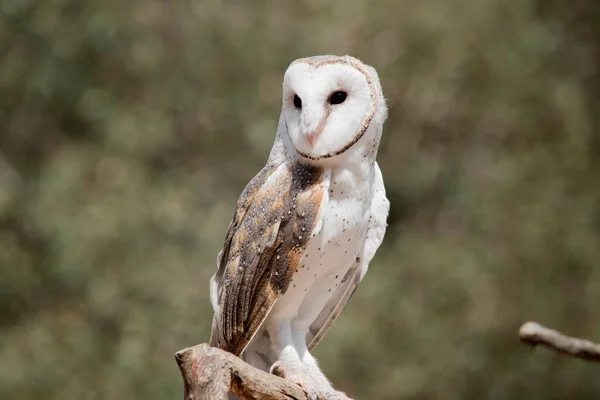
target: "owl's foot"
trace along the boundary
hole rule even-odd
[[[271,368],[271,373],[300,386],[310,400],[352,400],[343,393],[332,388],[328,382],[322,382],[318,379],[314,379],[304,365],[300,363],[296,364],[286,363],[282,361],[277,361]]]
[[[277,361],[271,368],[271,373],[300,386],[310,400],[328,400],[327,394],[320,388],[307,372],[302,363],[286,363],[283,361]]]

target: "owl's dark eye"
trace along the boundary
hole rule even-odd
[[[293,102],[294,106],[297,108],[302,108],[302,101],[298,95],[294,95]]]
[[[331,95],[329,99],[329,103],[333,105],[340,104],[344,102],[347,96],[347,93],[342,91],[336,91]]]

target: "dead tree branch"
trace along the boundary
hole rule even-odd
[[[600,362],[600,344],[595,343],[588,340],[568,336],[558,331],[547,328],[536,322],[527,322],[519,329],[519,337],[522,342],[535,346],[539,344],[556,351],[570,356],[584,359],[590,361]]]
[[[247,364],[239,358],[232,354],[205,344],[201,344],[178,351],[175,355],[176,360],[181,372],[184,383],[185,400],[227,400],[230,392],[244,399],[259,400],[263,399],[284,400],[307,400],[307,397],[300,387],[279,377],[269,374]]]

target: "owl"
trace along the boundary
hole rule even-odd
[[[238,200],[233,218],[227,230],[223,247],[217,258],[218,269],[210,283],[210,295],[214,312],[210,344],[239,356],[253,366],[279,375],[301,386],[310,399],[345,398],[343,393],[335,391],[310,352],[315,348],[355,291],[385,234],[389,205],[376,157],[384,123],[387,117],[387,108],[376,70],[351,56],[317,56],[295,60],[286,70],[283,83],[283,104],[273,148],[265,166],[248,184]]]

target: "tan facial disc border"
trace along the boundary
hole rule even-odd
[[[372,77],[363,67],[363,66],[355,61],[340,57],[326,60],[319,62],[315,62],[308,58],[301,59],[294,61],[291,65],[302,63],[308,64],[317,69],[325,65],[338,64],[349,65],[353,67],[363,74],[365,77],[370,90],[371,102],[371,108],[358,131],[346,145],[340,149],[323,155],[313,156],[296,149],[297,153],[304,158],[316,161],[333,157],[345,152],[361,139],[367,130],[375,114],[377,101],[377,92]]]

